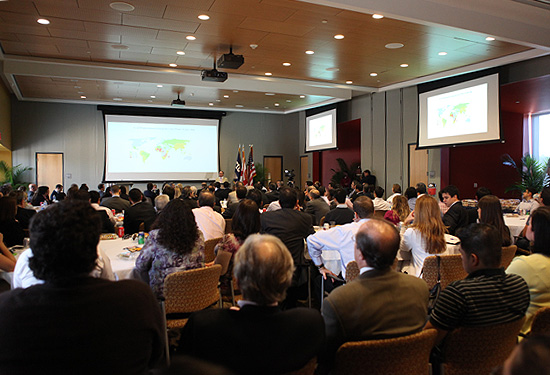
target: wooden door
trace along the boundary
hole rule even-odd
[[[299,187],[303,187],[305,183],[308,179],[309,171],[309,157],[307,156],[302,156],[300,159],[300,176]]]
[[[409,144],[409,186],[415,186],[419,182],[424,182],[427,186],[428,180],[428,150],[416,150],[416,144]],[[404,186],[404,191],[406,188]]]
[[[51,192],[58,183],[64,185],[63,180],[63,153],[36,153],[36,180],[38,186],[49,186]]]
[[[264,156],[264,166],[267,171],[266,179],[268,183],[273,181],[274,182],[279,180],[283,180],[283,156]]]

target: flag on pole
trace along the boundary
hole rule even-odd
[[[250,145],[249,155],[247,168],[248,176],[248,181],[249,185],[253,185],[253,180],[256,175],[256,171],[255,166],[253,159],[253,145]]]
[[[239,147],[236,161],[235,168],[235,177],[236,181],[240,181],[241,179],[241,175],[242,171],[241,168],[242,164],[241,159],[241,145],[239,145]]]
[[[241,150],[241,179],[240,179],[243,183],[246,186],[248,182],[247,179],[247,165],[245,155],[245,146],[243,145]]]

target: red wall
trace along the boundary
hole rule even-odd
[[[502,136],[506,143],[498,143],[442,149],[441,164],[442,187],[452,184],[458,187],[462,198],[475,198],[474,182],[479,187],[484,186],[489,188],[493,194],[501,198],[520,198],[521,194],[516,192],[504,193],[505,189],[519,179],[514,168],[502,164],[500,156],[508,152],[517,162],[522,156],[523,128],[523,114],[508,112],[501,112]]]
[[[315,155],[313,159],[314,164],[313,171],[313,181],[319,180],[326,187],[334,173],[331,169],[339,170],[339,166],[336,159],[341,158],[349,165],[355,162],[360,162],[361,158],[361,123],[360,119],[350,121],[337,124],[337,140],[338,148],[334,150],[324,151],[316,153],[319,154],[317,164]],[[316,169],[316,165],[320,166]]]

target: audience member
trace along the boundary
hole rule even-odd
[[[502,207],[499,198],[493,195],[485,195],[479,200],[477,213],[478,213],[480,223],[484,223],[492,225],[497,229],[501,236],[501,246],[505,247],[512,245],[512,238],[508,226],[505,224],[503,216]]]
[[[234,273],[243,295],[243,300],[239,301],[240,309],[209,309],[192,314],[182,332],[181,342],[184,353],[225,366],[239,374],[245,375],[260,374],[281,374],[300,369],[311,359],[317,355],[324,340],[323,322],[318,310],[299,308],[281,311],[278,305],[285,297],[285,292],[291,283],[293,276],[293,262],[289,252],[281,241],[274,236],[264,235],[250,235],[235,255]]]
[[[550,336],[530,336],[517,345],[509,357],[504,363],[502,371],[502,375],[523,375],[527,374],[532,375],[548,375],[550,372]]]
[[[281,206],[280,210],[267,212],[261,215],[261,232],[274,235],[282,241],[291,253],[296,268],[294,274],[292,284],[288,291],[284,306],[287,307],[294,307],[298,300],[302,291],[307,287],[308,274],[307,270],[311,263],[307,261],[304,255],[304,241],[308,235],[314,233],[312,222],[312,216],[296,209],[298,205],[297,190],[289,187],[285,187],[280,190],[279,202]]]
[[[384,189],[380,186],[379,186],[374,189],[374,194],[375,196],[373,202],[374,206],[374,210],[377,211],[381,210],[382,211],[387,211],[391,209],[391,207],[389,203],[383,199],[384,193]]]
[[[128,201],[130,201],[129,196],[127,193],[127,189],[126,186],[122,185],[120,185],[120,198],[124,199]]]
[[[393,205],[393,199],[397,196],[402,195],[401,192],[402,194],[401,186],[398,184],[393,184],[392,189],[392,195],[391,195],[387,198],[387,202],[391,205]]]
[[[227,181],[222,184],[221,183],[219,187],[216,191],[215,194],[216,198],[220,200],[220,201],[229,199],[228,198],[228,196],[231,190],[229,189],[230,185]]]
[[[522,333],[526,334],[530,331],[533,318],[538,309],[545,307],[550,307],[550,207],[540,207],[531,214],[529,220],[527,227],[526,235],[529,240],[533,242],[532,250],[533,254],[526,256],[522,255],[514,258],[506,271],[509,274],[515,274],[521,276],[526,282],[529,288],[530,302],[526,315],[526,319],[522,329]]]
[[[161,211],[162,211],[169,202],[170,200],[169,196],[165,194],[161,194],[157,196],[154,201],[155,205],[155,209],[158,215]]]
[[[217,254],[214,263],[222,265],[221,278],[220,277],[222,291],[225,295],[230,290],[233,272],[233,264],[234,256],[248,236],[259,232],[261,227],[260,220],[260,215],[257,204],[249,199],[244,199],[239,204],[232,219],[232,232],[228,234],[224,234],[221,241],[217,246]]]
[[[17,245],[23,245],[25,234],[22,227],[16,219],[16,202],[14,198],[10,197],[0,197],[0,231],[3,235],[3,242],[8,248]]]
[[[229,205],[234,203],[238,203],[239,199],[237,198],[237,194],[236,192],[237,188],[242,187],[244,187],[243,183],[239,181],[238,180],[235,184],[233,191],[229,192],[227,200],[227,204],[229,207]]]
[[[5,272],[13,272],[16,264],[16,259],[6,246],[4,242],[3,234],[1,232],[0,235],[0,270],[4,271]]]
[[[313,215],[313,221],[314,225],[319,225],[320,221],[330,210],[329,205],[321,197],[320,192],[316,189],[311,189],[308,194],[310,200],[306,203],[306,207],[304,212]]]
[[[30,221],[35,214],[36,214],[36,210],[27,208],[26,196],[25,192],[21,191],[14,191],[9,195],[15,199],[17,205],[15,218],[19,223],[23,230],[28,229],[30,225]]]
[[[351,183],[351,188],[352,190],[349,196],[349,197],[352,202],[359,196],[363,195],[362,189],[363,191],[363,186],[359,181],[355,180],[354,179]]]
[[[124,222],[125,234],[131,234],[139,232],[140,223],[144,223],[144,232],[149,232],[151,227],[157,216],[153,206],[148,202],[143,200],[143,195],[139,189],[135,188],[130,190],[129,195],[131,206],[125,211]]]
[[[0,187],[0,197],[3,196],[8,196],[12,193],[13,189],[11,184],[10,183],[6,183],[1,186]]]
[[[437,343],[441,342],[448,332],[459,327],[474,327],[489,326],[507,323],[523,318],[529,304],[529,290],[525,281],[519,275],[507,274],[500,268],[501,260],[501,241],[500,234],[493,226],[486,224],[472,224],[456,232],[461,242],[460,252],[464,269],[470,275],[465,279],[452,282],[441,292],[425,328],[435,328],[438,332]]]
[[[325,321],[326,335],[326,352],[324,357],[320,358],[322,372],[326,373],[334,354],[340,345],[348,341],[355,341],[403,336],[421,331],[426,319],[429,293],[426,283],[421,279],[394,271],[392,266],[399,247],[399,234],[394,225],[386,221],[373,219],[368,221],[362,225],[356,235],[355,259],[360,269],[361,275],[352,282],[334,290],[324,301],[322,312]]]
[[[115,212],[118,213],[128,210],[130,207],[130,202],[120,197],[120,187],[117,185],[112,185],[111,188],[112,197],[105,198],[101,201],[101,205],[110,209],[115,209]]]
[[[154,187],[154,185],[152,182],[148,182],[150,183],[147,183],[147,188],[143,193],[143,194],[145,197],[150,199],[150,203],[153,204],[154,201],[157,196],[157,194],[153,191]]]
[[[89,192],[90,200],[92,207],[98,211],[104,211],[107,215],[111,224],[113,225],[116,223],[116,219],[111,209],[108,208],[103,206],[100,206],[100,195],[98,191],[93,190]],[[114,227],[113,230],[114,232]]]
[[[197,227],[194,216],[189,206],[182,201],[177,199],[170,201],[157,218],[153,225],[149,236],[136,261],[136,270],[143,280],[147,280],[158,300],[163,298],[164,280],[167,275],[174,272],[204,267],[204,238],[202,233]]]
[[[58,201],[59,194],[63,192],[63,185],[59,184],[57,184],[54,190],[51,194],[50,199],[52,201]]]
[[[32,183],[28,185],[27,197],[27,201],[30,203],[32,200],[34,195],[38,188],[38,187],[36,184]]]
[[[267,197],[268,199],[270,201],[265,203],[270,203],[279,199],[279,191],[277,190],[277,186],[275,183],[271,182],[268,186],[268,191],[266,194]]]
[[[100,228],[97,213],[89,203],[76,201],[63,201],[38,213],[31,223],[30,240],[33,256],[28,260],[35,277],[46,283],[25,289],[18,289],[0,294],[0,323],[2,351],[0,355],[0,372],[13,374],[52,373],[107,374],[143,374],[158,364],[163,352],[164,330],[158,305],[148,287],[137,281],[129,280],[114,282],[86,276],[93,270],[96,264]]]
[[[425,258],[431,255],[447,253],[447,246],[452,244],[456,245],[459,242],[457,238],[446,234],[446,229],[441,217],[438,205],[435,199],[425,194],[418,198],[416,202],[416,209],[409,216],[405,223],[407,223],[414,218],[413,224],[404,233],[402,237],[398,259],[403,259],[403,264],[400,271],[419,277],[422,270]]]
[[[444,202],[444,197],[443,199],[442,191],[439,191],[438,194],[439,202],[438,200],[439,209],[440,207],[441,216],[445,215],[449,208]],[[476,219],[477,217],[477,212],[476,214]]]
[[[170,200],[173,200],[175,197],[175,188],[168,184],[164,186],[162,190],[162,194],[168,196]],[[190,191],[188,188],[188,193],[189,195]],[[183,194],[185,194],[185,187],[184,190]]]
[[[103,183],[99,183],[97,186],[98,192],[100,196],[101,200],[103,198],[106,191],[105,186]]]
[[[43,204],[50,204],[51,202],[49,198],[49,187],[47,186],[40,186],[34,194],[31,202],[32,206],[40,206]]]
[[[263,201],[262,195],[266,196],[259,190],[257,189],[249,189],[247,193],[246,199],[248,199],[254,201],[259,209],[259,212],[262,213],[263,211]]]
[[[475,195],[478,202],[482,198],[487,195],[492,195],[491,190],[486,187],[479,187],[476,191]]]
[[[418,182],[415,187],[417,194],[417,198],[427,194],[427,189],[426,184],[422,182]]]
[[[247,189],[241,184],[236,187],[236,188],[235,192],[237,200],[235,201],[228,202],[230,201],[228,201],[226,210],[222,214],[224,218],[228,219],[232,218],[238,206],[239,202],[246,198],[247,193]]]
[[[453,185],[449,185],[441,190],[443,198],[445,203],[449,209],[443,216],[443,222],[448,228],[449,234],[454,235],[458,229],[467,226],[469,223],[468,215],[459,198],[459,191],[457,187]]]
[[[376,178],[375,176],[371,174],[371,171],[367,169],[368,170],[364,170],[361,177],[361,183],[374,186],[376,185]]]
[[[225,232],[225,228],[226,224],[223,216],[213,210],[215,202],[215,195],[208,191],[206,192],[201,192],[198,199],[199,208],[192,209],[198,228],[202,231],[205,241],[215,238],[219,238],[223,236]]]
[[[399,223],[404,222],[410,213],[410,209],[408,204],[408,200],[402,195],[398,194],[398,195],[394,196],[393,200],[392,209],[385,213],[384,218],[385,219],[391,222],[395,225],[399,225]]]
[[[325,223],[327,223],[339,225],[347,224],[352,222],[355,216],[354,211],[347,206],[345,202],[346,200],[346,193],[344,189],[340,188],[335,190],[331,190],[337,203],[336,207],[328,212],[325,216]]]
[[[413,187],[408,187],[405,191],[405,193],[404,194],[408,201],[410,211],[414,211],[417,197],[417,192],[415,188]]]
[[[533,200],[533,195],[537,193],[538,192],[533,189],[528,187],[523,193],[523,199],[518,206],[516,210],[518,212],[524,212],[531,213],[537,209],[540,206],[538,202],[534,199]]]

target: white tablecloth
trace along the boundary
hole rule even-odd
[[[511,236],[513,241],[514,237],[519,236],[524,227],[525,227],[527,219],[530,216],[526,215],[522,216],[504,215],[504,220],[506,225],[509,227]]]
[[[131,278],[132,271],[135,265],[135,261],[139,253],[136,253],[134,257],[128,258],[124,258],[118,257],[125,247],[137,246],[137,239],[135,242],[131,239],[124,240],[120,239],[108,240],[103,240],[99,242],[99,247],[107,256],[110,259],[112,271],[116,276],[118,280]]]

